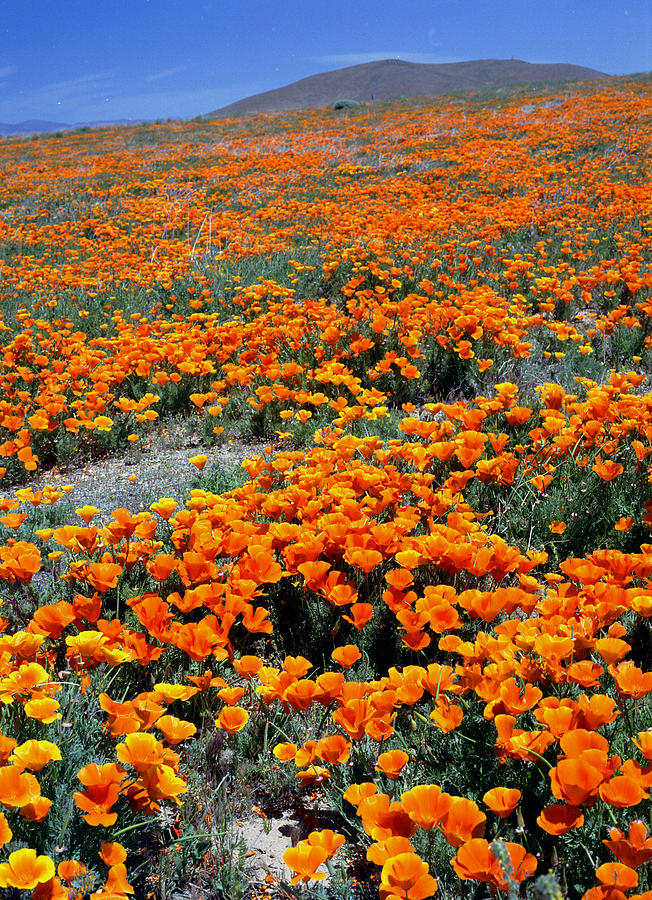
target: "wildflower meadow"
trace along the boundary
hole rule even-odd
[[[96,128],[0,141],[0,886],[5,897],[56,900],[319,898],[336,900],[487,900],[650,900],[652,737],[650,616],[652,611],[652,300],[651,79],[642,77],[246,117]],[[159,496],[146,510],[98,508],[47,474],[134,451],[181,418],[209,447],[188,461],[185,500]],[[236,824],[250,816],[268,824],[288,810],[301,820],[283,852],[285,870],[250,874],[251,851]],[[230,473],[215,470],[209,449],[255,439],[266,449]]]

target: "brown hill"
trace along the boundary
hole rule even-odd
[[[443,64],[412,63],[398,59],[387,59],[348,67],[307,77],[284,87],[256,94],[211,112],[210,116],[227,116],[248,113],[297,109],[330,105],[341,99],[351,99],[359,102],[480,90],[527,83],[577,81],[606,77],[604,73],[585,67],[566,64],[534,64],[519,60],[477,60]]]

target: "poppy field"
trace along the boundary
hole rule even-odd
[[[300,898],[650,900],[652,741],[650,618],[652,613],[652,191],[650,185],[652,81],[643,77],[299,112],[82,130],[0,141],[0,886],[5,897],[61,900]],[[188,421],[210,449],[189,459],[185,501],[161,496],[145,511],[91,507],[68,486],[48,483],[48,473],[149,444],[172,419]],[[265,822],[290,809],[304,824],[282,855],[289,874],[252,875],[234,822],[253,815]],[[228,481],[211,464],[210,447],[254,439],[267,446]]]

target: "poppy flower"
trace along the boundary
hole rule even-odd
[[[320,831],[314,831],[309,834],[307,840],[310,845],[319,847],[325,851],[328,859],[332,858],[338,851],[341,846],[345,843],[345,839],[344,835],[335,832],[330,829],[324,829]]]
[[[34,849],[22,849],[13,852],[8,856],[8,861],[0,864],[0,887],[6,888],[11,887],[23,890],[32,890],[39,884],[50,880],[55,874],[55,868],[54,863],[50,857],[42,855],[38,856]]]
[[[236,686],[238,687],[224,688],[217,692],[217,696],[227,705],[232,706],[236,705],[241,698],[245,694],[245,689],[242,687]]]
[[[408,815],[404,809],[401,802],[391,801],[388,795],[383,793],[375,793],[361,799],[358,805],[357,814],[361,819],[364,830],[377,842],[391,836],[411,837],[417,831],[417,825]]]
[[[601,883],[607,887],[628,890],[638,885],[638,876],[635,870],[621,863],[607,863],[598,867],[596,871],[596,876]]]
[[[375,769],[382,772],[391,780],[396,780],[407,763],[409,759],[408,755],[405,751],[398,749],[389,751],[379,754]]]
[[[127,871],[123,862],[110,866],[107,876],[103,891],[105,898],[122,896],[123,897],[127,894],[134,894],[135,892],[132,886],[127,880]],[[103,892],[99,892],[100,896],[96,894],[92,895],[96,900],[100,900]]]
[[[126,774],[122,768],[113,763],[100,765],[92,763],[80,769],[77,776],[86,789],[73,794],[74,800],[79,809],[83,810],[82,816],[90,826],[112,826],[117,820],[117,813],[110,811],[118,798],[121,784]]]
[[[185,721],[171,715],[165,715],[157,720],[155,727],[162,732],[167,744],[173,746],[185,740],[189,739],[196,733],[197,729],[193,723]]]
[[[120,843],[114,842],[105,842],[101,844],[99,854],[104,863],[108,866],[118,865],[126,860],[127,854],[126,850]]]
[[[10,758],[10,761],[21,770],[28,769],[37,772],[50,762],[54,760],[61,760],[61,754],[57,745],[49,741],[41,740],[28,740],[16,748]]]
[[[127,735],[124,742],[116,745],[116,756],[121,763],[131,766],[141,773],[153,766],[162,764],[165,758],[164,751],[164,745],[160,742],[150,733],[135,732]]]
[[[463,717],[463,713],[462,708],[458,705],[450,702],[445,695],[440,695],[437,700],[433,709],[430,714],[430,718],[444,733],[448,733],[454,730],[461,724]]]
[[[323,738],[316,744],[315,751],[317,756],[324,761],[333,765],[340,765],[344,763],[348,760],[352,744],[340,735],[334,735],[329,737]]]
[[[244,709],[238,706],[230,706],[223,709],[215,721],[216,726],[230,734],[233,734],[239,731],[246,725],[249,718],[249,713]]]
[[[486,817],[474,802],[465,797],[453,797],[449,808],[443,817],[439,826],[447,842],[454,847],[458,847],[463,843],[472,839],[480,837],[484,834]]]
[[[598,794],[598,790],[604,779],[603,767],[597,768],[581,757],[561,760],[556,767],[550,769],[549,774],[552,792],[557,799],[563,800],[571,806],[580,806],[586,803],[592,805]]]
[[[497,861],[491,850],[489,843],[483,839],[472,839],[459,848],[455,857],[451,858],[451,865],[460,879],[465,880],[477,880],[483,882],[490,882],[494,881]]]
[[[451,860],[451,864],[458,876],[464,880],[474,879],[492,884],[501,890],[507,890],[509,885],[507,874],[503,870],[502,865],[494,854],[492,846],[483,839],[472,839],[459,848],[455,857]],[[508,854],[511,871],[509,878],[519,883],[536,871],[537,862],[534,856],[526,852],[522,846],[506,841],[503,845]]]
[[[0,847],[4,845],[12,840],[13,834],[6,818],[4,814],[0,811]]]
[[[598,639],[595,644],[595,650],[600,655],[607,665],[612,665],[620,661],[631,650],[631,646],[625,641],[612,637]]]
[[[12,765],[0,767],[0,803],[9,808],[21,808],[37,799],[40,795],[40,785],[36,778],[28,773],[23,772],[22,768]]]
[[[160,498],[149,506],[148,508],[165,520],[169,520],[176,509],[178,505],[177,501],[171,498]]]
[[[652,692],[652,671],[648,671],[644,672],[631,661],[625,661],[616,666],[611,666],[609,671],[613,678],[619,695],[627,698],[640,699]]]
[[[545,831],[550,834],[559,836],[564,835],[573,829],[581,827],[584,823],[584,816],[580,810],[576,807],[563,804],[551,804],[542,810],[537,820],[537,824]]]
[[[389,859],[402,853],[414,853],[416,852],[406,837],[400,836],[394,836],[371,844],[367,851],[366,858],[377,865],[382,866]]]
[[[637,738],[632,738],[632,741],[648,761],[652,761],[652,731],[644,731],[638,733]]]
[[[630,824],[627,838],[619,828],[612,828],[609,832],[609,840],[603,840],[603,844],[609,848],[616,856],[620,862],[632,868],[636,868],[652,859],[652,838],[648,838],[645,824],[641,821],[635,821]]]
[[[488,808],[497,815],[502,818],[506,818],[512,813],[519,801],[521,796],[520,790],[501,787],[496,787],[486,792],[483,797],[483,801]]]
[[[401,794],[401,806],[410,818],[420,827],[427,830],[437,826],[449,810],[453,801],[453,797],[442,791],[438,785],[418,785]]]
[[[343,615],[343,619],[353,624],[357,631],[362,631],[373,617],[373,606],[368,603],[355,602],[350,608],[351,615]]]
[[[272,752],[280,761],[285,762],[292,761],[295,757],[298,749],[296,745],[290,742],[284,742],[275,745]]]
[[[59,863],[57,867],[57,874],[64,882],[71,883],[74,879],[86,874],[87,868],[82,862],[72,859],[70,860],[64,860]]]
[[[295,775],[295,779],[305,786],[312,784],[319,784],[326,780],[331,778],[331,773],[324,767],[312,764],[308,769],[299,771]]]
[[[58,701],[50,697],[34,697],[26,702],[23,708],[26,715],[29,717],[37,720],[44,724],[49,724],[62,717],[59,711],[60,705]]]
[[[295,885],[301,882],[307,882],[311,880],[322,880],[326,878],[326,873],[317,871],[320,866],[325,862],[328,856],[327,851],[321,847],[301,840],[295,847],[288,848],[283,854],[283,860],[286,866],[296,873],[291,879],[291,884]]]
[[[238,659],[233,659],[232,664],[238,673],[243,677],[249,679],[253,677],[259,672],[263,665],[262,660],[256,656],[248,655],[250,656],[243,656]]]
[[[75,510],[76,514],[80,516],[87,525],[94,517],[100,513],[100,509],[94,506],[90,505],[84,505],[84,506]]]
[[[345,669],[349,668],[353,665],[360,659],[362,655],[359,649],[356,645],[348,644],[339,647],[332,651],[331,656],[335,661]]]
[[[371,782],[366,782],[359,784],[354,784],[345,790],[342,798],[358,808],[362,801],[368,797],[372,796],[378,792],[377,786]]]
[[[389,859],[384,863],[381,873],[380,892],[385,895],[389,894],[410,900],[423,900],[434,895],[437,890],[437,882],[429,873],[428,865],[419,858],[415,853],[408,852],[399,854]]]
[[[178,795],[187,791],[188,786],[185,780],[177,775],[171,765],[163,764],[149,767],[141,773],[142,783],[151,801],[170,799],[180,805]]]
[[[52,805],[52,801],[46,797],[40,796],[34,799],[20,808],[20,812],[21,816],[29,821],[40,822],[46,817]]]
[[[600,798],[612,806],[618,808],[625,808],[636,805],[644,799],[648,798],[649,794],[644,790],[639,781],[626,775],[613,776],[609,781],[602,784],[599,789]]]
[[[121,575],[123,570],[121,566],[114,563],[90,563],[86,579],[91,586],[102,594],[106,593],[108,590],[117,586],[119,576]]]

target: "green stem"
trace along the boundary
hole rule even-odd
[[[74,802],[74,798],[71,796],[66,815],[62,824],[59,837],[58,845],[63,845],[65,833],[72,813]]]

